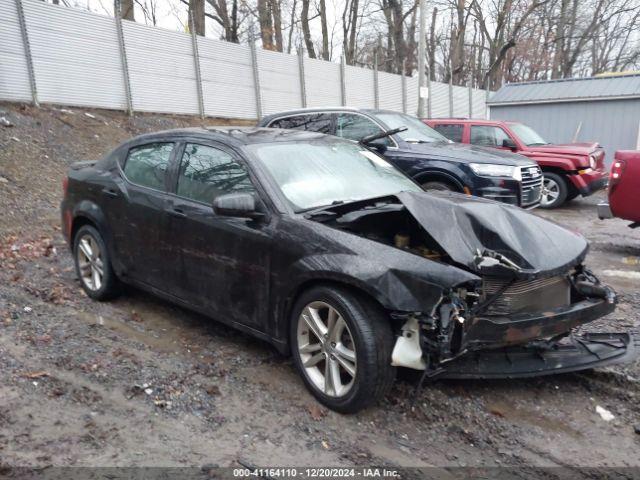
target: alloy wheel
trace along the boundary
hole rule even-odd
[[[80,277],[85,287],[92,291],[100,290],[103,284],[104,270],[104,266],[101,249],[96,240],[90,234],[85,234],[79,239],[77,250],[77,258]]]
[[[315,301],[308,304],[302,311],[298,319],[297,336],[298,351],[305,374],[314,386],[326,395],[333,397],[342,397],[350,391],[355,381],[357,370],[356,350],[353,337],[343,317],[334,307],[322,301]]]
[[[543,181],[543,186],[541,194],[541,206],[547,206],[552,204],[557,200],[560,195],[560,187],[556,181],[550,178],[545,177]]]

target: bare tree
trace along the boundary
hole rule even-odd
[[[402,73],[408,54],[408,48],[405,22],[417,8],[418,4],[417,0],[412,1],[406,10],[402,0],[380,0],[380,6],[384,15],[387,29],[386,35],[387,39],[387,62],[385,62],[389,70],[396,73]],[[412,18],[414,26],[410,29],[415,33],[415,14]],[[412,43],[415,45],[415,38]]]
[[[189,0],[189,8],[188,13],[190,21],[190,28],[193,28],[196,34],[201,36],[205,35],[205,0]]]
[[[240,37],[240,25],[242,22],[239,11],[238,0],[206,0],[213,8],[213,13],[205,13],[206,17],[213,19],[222,29],[222,38],[227,41],[237,43],[239,43]]]
[[[309,57],[312,58],[317,58],[316,55],[313,40],[311,34],[310,25],[309,23],[310,19],[309,14],[310,0],[302,0],[301,20],[303,37],[306,49]]]
[[[143,15],[145,24],[155,26],[157,25],[158,18],[157,7],[157,0],[135,0],[135,4],[142,10]]]
[[[135,21],[134,8],[134,0],[114,0],[114,11],[117,11],[119,8],[121,18],[127,20]]]

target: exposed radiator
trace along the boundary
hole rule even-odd
[[[493,315],[506,315],[518,313],[527,313],[542,312],[554,308],[570,305],[571,286],[569,280],[564,276],[532,280],[518,281],[513,284],[494,302],[487,308],[486,313]],[[487,277],[483,279],[483,301],[499,291],[507,283],[504,279]]]

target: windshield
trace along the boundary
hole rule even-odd
[[[385,160],[359,145],[344,141],[323,142],[253,144],[249,147],[269,172],[295,211],[299,212],[327,205],[395,194],[402,191],[423,191],[417,185]]]
[[[379,113],[374,116],[384,123],[389,129],[393,129],[404,126],[407,127],[407,130],[396,134],[405,141],[424,142],[450,142],[445,137],[425,124],[417,118],[409,115],[398,113]]]
[[[521,142],[528,146],[546,145],[549,143],[544,139],[534,130],[530,127],[526,125],[522,124],[510,124],[510,129],[514,132]]]

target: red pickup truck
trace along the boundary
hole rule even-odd
[[[503,121],[448,118],[422,119],[425,123],[454,142],[464,143],[509,150],[527,157],[537,162],[543,171],[544,177],[543,189],[540,207],[545,208],[556,208],[579,195],[587,196],[606,187],[608,180],[608,175],[604,160],[604,151],[597,143],[551,144],[546,141],[530,127],[521,123]]]
[[[598,215],[601,219],[617,217],[631,221],[630,227],[635,228],[640,226],[640,206],[638,202],[640,198],[640,151],[616,151],[614,161],[611,170],[610,181],[608,189],[608,202],[598,203]]]

